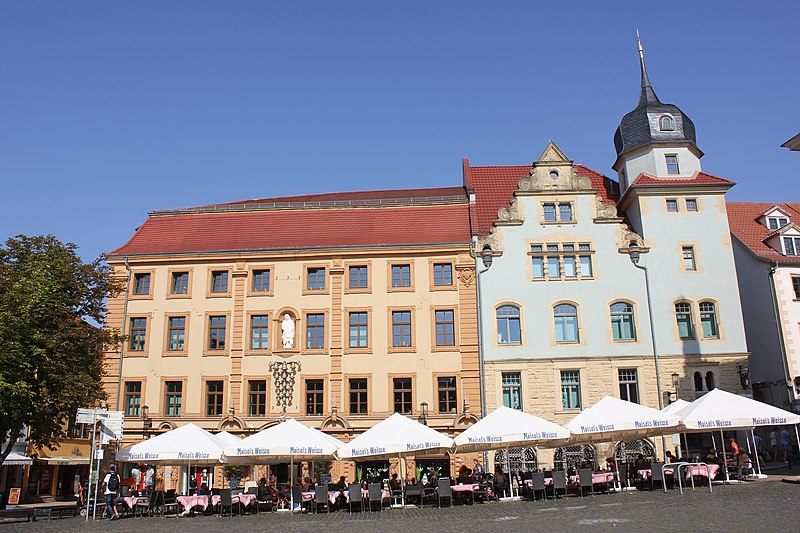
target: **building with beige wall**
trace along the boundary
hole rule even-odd
[[[249,201],[152,213],[130,239],[107,258],[116,275],[127,283],[128,291],[109,302],[109,326],[123,328],[128,338],[121,351],[106,352],[108,402],[125,411],[125,443],[144,437],[143,409],[146,405],[153,431],[160,432],[192,421],[209,430],[249,434],[290,416],[346,441],[396,411],[426,419],[430,426],[450,434],[480,417],[480,402],[474,261],[470,256],[469,203],[463,187],[314,195]],[[343,463],[333,469],[353,479],[353,464]]]
[[[659,408],[677,397],[690,401],[716,387],[747,394],[740,381],[740,369],[748,359],[724,195],[734,183],[702,172],[693,123],[678,107],[660,102],[649,83],[642,58],[642,87],[639,105],[622,119],[615,138],[617,182],[569,159],[552,141],[532,164],[517,166],[474,166],[464,161],[464,183],[475,196],[478,252],[493,257],[491,267],[479,273],[482,354],[485,360],[486,411],[503,404],[561,423],[567,422],[583,409],[610,395]],[[514,450],[513,468],[524,470],[546,465],[574,465],[576,461],[633,454],[662,455],[661,439],[637,442],[543,450]],[[707,444],[700,436],[689,438],[690,452],[700,453]]]

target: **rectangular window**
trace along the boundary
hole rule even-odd
[[[354,289],[364,289],[368,287],[368,278],[367,280],[368,268],[366,265],[349,266],[349,288]]]
[[[261,269],[259,270],[253,270],[252,292],[256,293],[261,292],[270,292],[271,275],[271,271],[268,269]]]
[[[504,406],[514,409],[522,410],[522,396],[521,373],[517,372],[501,372],[502,393]]]
[[[575,256],[564,256],[564,277],[576,277],[577,273],[576,271]]]
[[[411,287],[410,278],[410,265],[406,264],[407,265],[392,265],[391,272],[392,270],[392,279],[391,281],[392,287]]]
[[[691,308],[689,303],[682,302],[675,304],[676,319],[679,332],[679,337],[682,339],[692,339],[694,338]]]
[[[138,273],[134,275],[134,294],[139,295],[149,295],[150,293],[151,273]]]
[[[572,221],[573,219],[572,209],[572,205],[568,203],[559,204],[559,219],[562,221]]]
[[[206,384],[207,393],[206,402],[206,412],[207,416],[218,416],[222,415],[223,409],[223,381],[207,381]]]
[[[544,222],[556,222],[556,205],[554,204],[547,203],[543,204]]]
[[[688,198],[685,200],[686,204],[686,210],[690,212],[694,212],[698,211],[697,199],[690,199]]]
[[[548,279],[560,279],[559,261],[559,257],[547,257],[548,271]]]
[[[694,251],[693,247],[689,246],[682,247],[683,261],[684,269],[688,271],[695,271],[696,267]]]
[[[140,414],[140,410],[142,386],[141,381],[137,381],[133,382],[125,382],[125,416],[130,417],[138,417]]]
[[[171,293],[172,295],[188,294],[189,276],[189,272],[172,272]]]
[[[784,237],[785,255],[792,255],[790,256],[800,255],[800,237]]]
[[[671,175],[679,174],[680,173],[678,161],[678,156],[673,154],[669,155],[665,155],[665,159],[667,168],[667,173]]]
[[[306,314],[306,348],[311,349],[323,349],[325,346],[325,333],[324,314],[320,313]]]
[[[252,315],[250,320],[251,324],[251,349],[258,350],[269,349],[269,315]]]
[[[667,199],[666,202],[667,211],[670,212],[678,212],[678,203],[676,199]]]
[[[169,317],[168,322],[168,351],[183,351],[185,344],[186,322],[186,318],[181,316],[182,317]]]
[[[800,277],[794,276],[792,276],[792,283],[794,291],[795,299],[800,299]]]
[[[182,392],[182,381],[167,381],[165,384],[165,416],[181,416]]]
[[[211,350],[224,350],[226,345],[226,316],[209,316],[209,341],[208,348]]]
[[[411,347],[411,311],[392,311],[392,331],[393,340],[392,345],[395,347]]]
[[[587,278],[593,276],[592,264],[592,260],[591,256],[587,255],[582,255],[584,256],[580,256],[580,273],[582,277]]]
[[[306,399],[306,414],[310,416],[322,416],[324,413],[324,381],[321,379],[305,379]]]
[[[718,330],[715,307],[715,304],[711,302],[701,302],[699,305],[701,324],[704,338],[719,338]]]
[[[129,351],[144,351],[146,343],[146,331],[147,319],[142,317],[135,318],[131,318],[130,325],[130,334]]]
[[[543,257],[533,257],[532,260],[533,274],[533,278],[539,279],[544,278],[544,272]]]
[[[562,407],[565,409],[581,409],[580,375],[579,371],[561,371],[561,381]]]
[[[779,225],[778,224],[778,219],[776,218],[768,218],[768,226],[770,230],[773,230],[778,229]]]
[[[325,290],[326,274],[326,269],[314,267],[307,270],[307,290]]]
[[[368,380],[365,378],[354,378],[349,380],[349,392],[350,402],[349,411],[351,415],[363,415],[368,414]]]
[[[434,264],[434,286],[453,286],[452,269],[452,265],[449,263],[445,263],[441,264]]]
[[[620,394],[621,399],[635,403],[639,403],[638,391],[637,370],[635,369],[619,369],[618,374]]]
[[[437,346],[455,346],[454,319],[454,310],[436,310],[435,315],[436,343]]]
[[[266,380],[251,380],[249,383],[249,389],[248,412],[250,417],[262,417],[266,416],[267,395],[266,388]]]
[[[393,394],[394,412],[404,414],[412,414],[412,378],[393,378]]]
[[[452,376],[445,377],[437,377],[438,399],[438,413],[453,413],[457,412],[457,398],[456,377]]]
[[[352,348],[368,348],[368,312],[351,312],[349,315],[349,346]]]
[[[211,290],[212,293],[227,293],[228,289],[228,271],[212,271],[211,275],[212,279]]]

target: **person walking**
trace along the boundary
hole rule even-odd
[[[769,441],[770,451],[772,454],[772,459],[775,463],[779,461],[778,448],[778,432],[777,427],[773,427],[772,431],[770,431],[769,436]]]
[[[111,520],[118,519],[118,514],[116,510],[115,501],[120,485],[120,478],[116,471],[115,465],[111,464],[108,472],[103,480],[106,508],[106,520],[110,521]]]
[[[780,440],[781,446],[783,453],[783,458],[786,466],[789,468],[791,467],[792,452],[791,445],[790,435],[785,426],[780,432]]]

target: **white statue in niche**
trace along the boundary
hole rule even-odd
[[[288,313],[286,313],[282,322],[281,329],[282,327],[282,343],[284,348],[294,348],[295,330],[295,325],[293,320]]]

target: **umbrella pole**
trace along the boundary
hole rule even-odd
[[[293,455],[290,455],[290,508],[292,513],[294,513],[293,489]]]
[[[685,449],[684,454],[683,452],[682,457],[685,457],[691,459],[689,455],[690,453],[689,447],[688,444],[688,437],[686,433],[683,434],[684,439]]]
[[[509,449],[505,448],[506,461],[506,465],[508,474],[508,482],[509,486],[510,496],[512,499],[514,496],[514,491],[512,477],[510,467]]]
[[[800,432],[798,432],[798,427],[799,426],[795,425],[795,430],[797,442],[799,447],[800,447]],[[791,442],[790,444],[790,454],[791,452]]]
[[[754,439],[754,431],[755,430],[751,429],[751,434],[753,446],[754,454],[756,458],[756,462],[758,471],[758,476],[760,477],[762,475],[760,466],[759,453],[758,449],[756,447],[756,443]]]
[[[401,476],[401,492],[402,490],[401,499],[401,503],[404,508],[405,506],[405,478],[404,467],[402,459],[398,452],[398,468],[400,472]]]
[[[725,481],[728,482],[730,481],[728,472],[727,463],[727,457],[725,449],[725,444],[723,431],[720,428],[721,441],[723,456],[723,461],[725,472]]]

